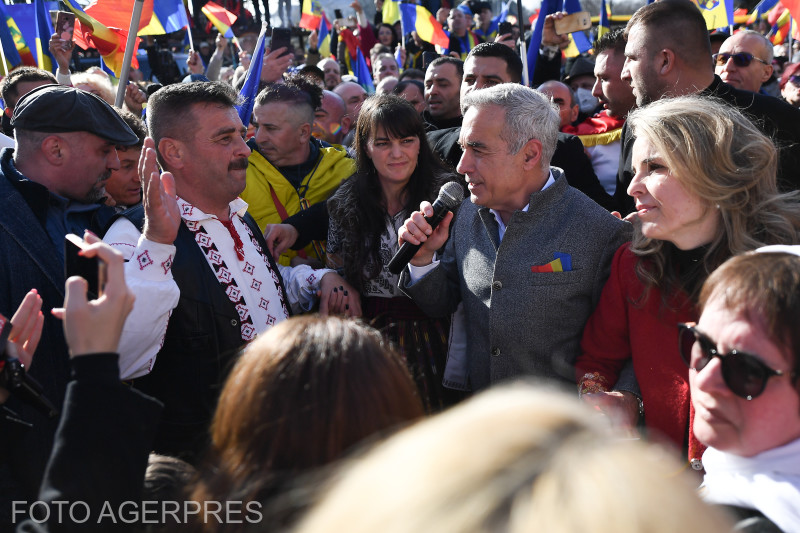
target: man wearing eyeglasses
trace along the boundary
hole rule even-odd
[[[769,80],[773,72],[772,60],[773,56],[772,46],[766,38],[757,32],[750,30],[744,30],[726,39],[720,48],[719,53],[713,55],[715,67],[715,73],[725,82],[738,89],[759,92],[762,84]]]
[[[737,88],[724,82],[714,71],[708,34],[704,18],[693,2],[686,0],[662,0],[644,6],[635,12],[626,26],[625,62],[621,74],[621,80],[629,82],[639,107],[662,98],[696,94],[720,99],[749,116],[760,130],[770,137],[779,149],[778,184],[782,191],[800,190],[800,142],[800,109],[790,106],[776,98]],[[634,201],[626,192],[634,174],[631,163],[632,149],[635,138],[627,125],[623,127],[621,154],[614,201],[623,216],[634,211]]]

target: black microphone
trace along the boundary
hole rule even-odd
[[[462,186],[456,182],[449,182],[441,187],[439,194],[433,205],[433,214],[430,218],[426,217],[424,218],[434,230],[448,212],[456,207],[462,202],[464,195]],[[398,251],[393,257],[388,265],[389,271],[393,274],[399,274],[414,256],[423,244],[413,244],[405,241]]]

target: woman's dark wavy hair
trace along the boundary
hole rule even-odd
[[[375,36],[376,42],[382,44],[378,37],[379,31],[382,27],[386,27],[391,30],[392,34],[391,50],[392,54],[399,43],[396,33],[393,26],[386,23],[382,23],[375,27]]]
[[[368,98],[363,105],[359,114],[355,138],[357,172],[342,185],[348,187],[355,202],[343,202],[328,208],[347,210],[346,215],[337,217],[342,221],[344,235],[360,235],[361,238],[345,239],[341,253],[344,264],[344,277],[356,287],[362,287],[365,280],[375,278],[382,268],[379,259],[380,237],[386,226],[387,210],[376,168],[367,153],[367,144],[375,137],[378,127],[382,127],[390,138],[402,138],[414,136],[420,139],[420,147],[417,165],[405,189],[404,210],[408,213],[417,210],[422,200],[434,201],[442,184],[454,178],[442,161],[431,149],[427,139],[423,120],[410,103],[398,95],[387,94]]]

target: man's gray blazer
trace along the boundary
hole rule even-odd
[[[450,236],[438,266],[411,286],[407,268],[401,275],[400,288],[430,316],[447,316],[463,299],[466,318],[468,375],[472,390],[479,390],[502,380],[528,375],[574,384],[573,363],[579,353],[579,345],[585,323],[595,307],[609,273],[613,253],[630,238],[631,225],[611,215],[582,193],[568,185],[560,169],[551,167],[556,182],[546,189],[532,194],[528,211],[514,211],[499,247],[498,225],[491,211],[464,200],[450,229]],[[555,259],[554,253],[570,254],[572,270],[560,272],[534,272],[531,267],[544,266]]]

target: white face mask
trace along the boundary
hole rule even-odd
[[[599,100],[594,96],[590,90],[583,88],[578,88],[575,92],[579,105],[580,111],[584,113],[591,113],[599,104]]]

